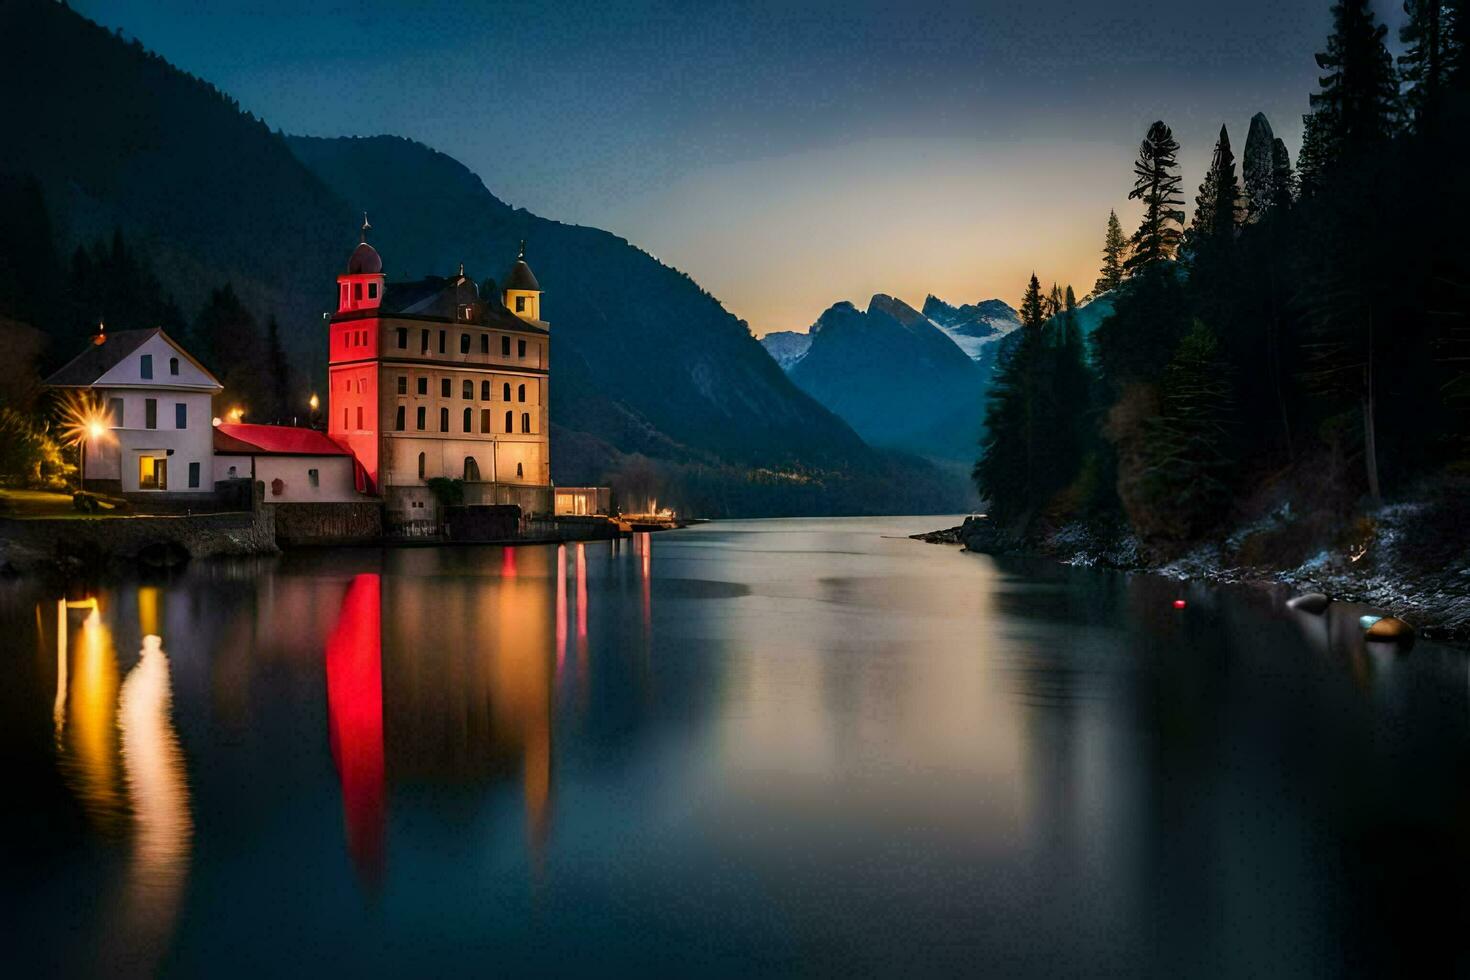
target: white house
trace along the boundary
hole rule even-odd
[[[217,379],[160,328],[99,333],[88,348],[46,380],[49,387],[85,391],[106,405],[107,421],[105,431],[84,441],[86,488],[152,498],[211,494],[214,490],[214,436],[211,420],[211,400],[223,388]]]
[[[213,480],[250,479],[263,485],[265,503],[342,502],[365,500],[358,490],[357,465],[351,454],[321,432],[307,428],[239,423],[223,423],[215,427]]]

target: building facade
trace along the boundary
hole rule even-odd
[[[261,485],[264,503],[330,503],[359,502],[365,498],[357,492],[354,460],[348,452],[318,431],[306,428],[242,423],[222,423],[214,429],[214,481],[248,479]]]
[[[479,286],[463,273],[411,282],[387,282],[379,254],[368,242],[366,220],[361,240],[338,279],[338,311],[330,318],[328,432],[334,441],[348,448],[361,466],[365,491],[382,495],[392,522],[434,519],[435,504],[426,482],[438,476],[463,480],[468,503],[519,503],[528,514],[552,512],[548,428],[549,328],[540,318],[541,289],[521,253],[500,290],[491,279]]]
[[[45,381],[48,387],[81,391],[105,408],[106,425],[83,443],[85,485],[89,489],[151,499],[200,497],[215,492],[211,403],[222,384],[160,328],[109,333],[100,330],[89,347]]]

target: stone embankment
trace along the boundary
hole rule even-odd
[[[1310,520],[1284,510],[1216,540],[1197,543],[1183,553],[1167,559],[1155,558],[1130,534],[1108,534],[1082,523],[1067,524],[1025,541],[983,517],[969,517],[961,526],[912,536],[919,540],[962,545],[965,550],[989,554],[1046,557],[1072,565],[1151,573],[1178,579],[1253,585],[1285,585],[1299,592],[1320,592],[1337,602],[1362,603],[1407,621],[1426,637],[1461,644],[1470,643],[1470,557],[1445,524],[1446,516],[1437,506],[1421,502],[1385,507],[1336,534],[1304,533]]]
[[[50,570],[100,569],[117,564],[168,565],[190,558],[277,554],[274,511],[264,506],[251,512],[181,515],[38,518],[0,518],[0,570],[16,573]]]

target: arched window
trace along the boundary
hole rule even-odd
[[[526,384],[522,384],[518,386],[518,402],[526,402]]]
[[[169,361],[169,374],[175,376],[179,375],[179,362],[177,357],[171,357]]]
[[[425,476],[426,470],[426,455],[424,452],[420,452],[417,457],[417,470],[418,478],[422,480]]]
[[[473,380],[465,379],[462,384],[462,398],[466,400],[471,400],[474,396]]]
[[[471,456],[467,456],[464,461],[463,480],[467,482],[478,482],[480,479],[480,473],[476,459]]]
[[[531,418],[529,413],[522,413],[521,418],[521,429],[522,433],[531,433]]]
[[[463,411],[463,430],[466,434],[472,431],[472,426],[473,412],[472,408],[466,407]]]
[[[503,384],[503,400],[509,402],[511,399],[511,384],[507,382]]]
[[[518,461],[516,469],[516,476],[519,478],[524,477],[523,464]]]
[[[504,430],[506,433],[510,433],[514,431],[513,415],[513,411],[506,411],[505,416],[505,425]]]
[[[491,383],[487,380],[481,381],[480,394],[480,399],[486,401],[491,400]]]
[[[449,426],[449,410],[446,408],[440,408],[440,428],[441,432],[448,432]]]

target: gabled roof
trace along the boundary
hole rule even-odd
[[[159,334],[170,346],[194,365],[216,386],[222,386],[212,373],[160,328],[119,331],[105,334],[105,341],[100,344],[93,343],[69,362],[44,381],[48,387],[87,387],[95,384],[105,375],[154,336]],[[158,387],[171,387],[165,384]]]
[[[313,456],[345,456],[350,454],[323,433],[309,428],[242,423],[222,423],[214,428],[214,452],[225,455],[290,455]]]

